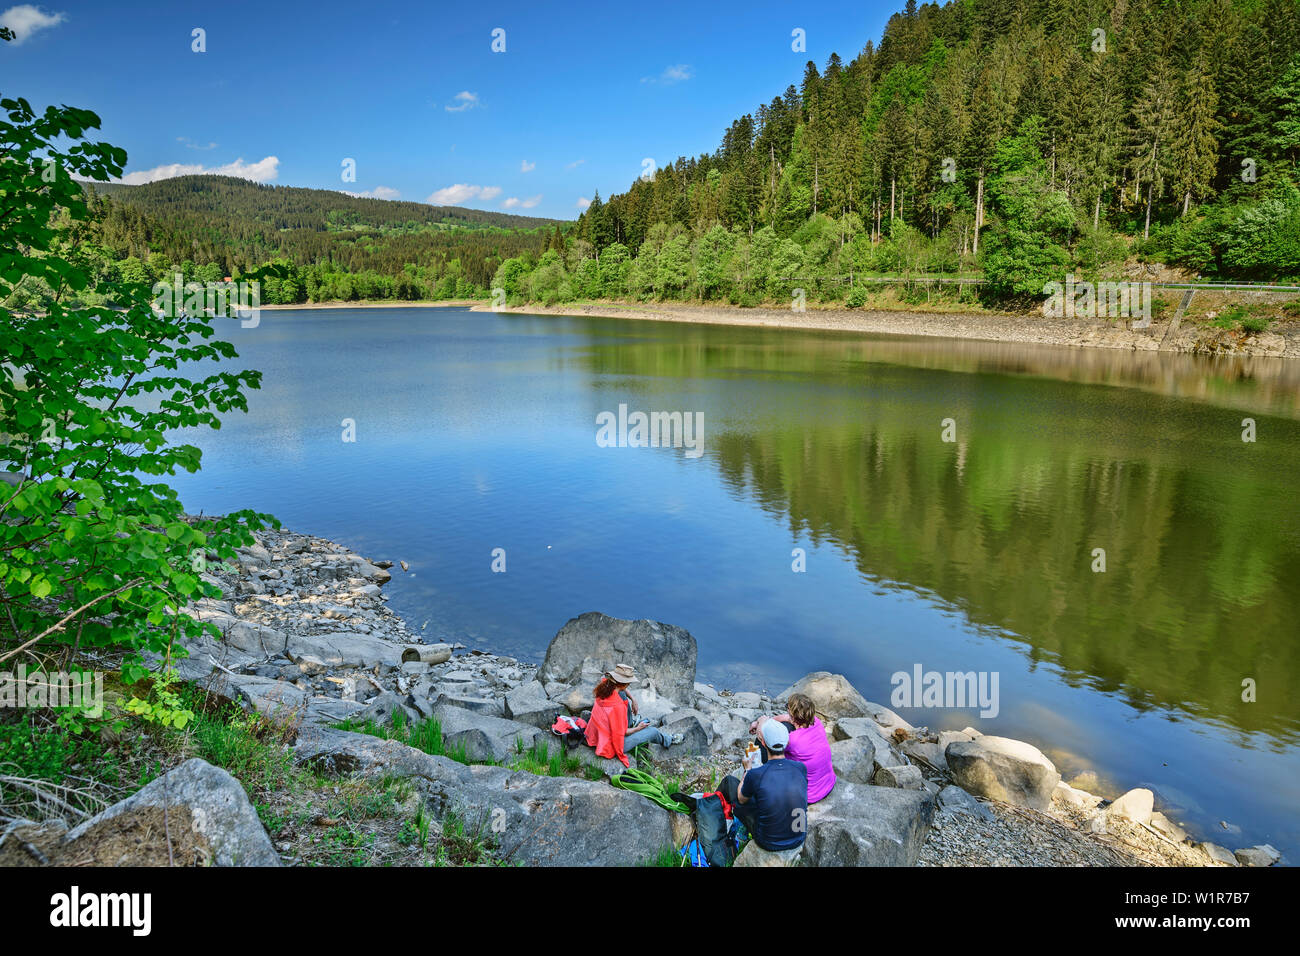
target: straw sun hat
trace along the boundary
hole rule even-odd
[[[608,672],[609,677],[617,683],[621,685],[627,685],[638,682],[635,673],[631,666],[624,664],[620,664]]]

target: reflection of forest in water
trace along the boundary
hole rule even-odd
[[[1058,663],[1068,682],[1120,693],[1137,708],[1171,708],[1244,730],[1292,739],[1300,725],[1300,706],[1290,689],[1300,676],[1300,506],[1293,489],[1300,462],[1300,363],[1256,358],[1223,360],[933,340],[876,341],[753,330],[692,329],[664,340],[642,339],[626,326],[602,329],[587,355],[596,373],[660,377],[650,389],[675,389],[690,378],[710,426],[706,456],[716,461],[730,487],[817,539],[830,539],[849,552],[863,576],[935,594],[962,608],[974,623],[1013,632],[1033,658]],[[1258,420],[1258,441],[1240,440],[1243,411]],[[1258,681],[1258,702],[1241,702],[1244,677]],[[956,421],[958,442],[940,441],[940,421]],[[1093,548],[1106,550],[1106,572],[1092,572]],[[1086,389],[1079,383],[1136,386]]]

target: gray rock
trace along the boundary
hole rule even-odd
[[[283,680],[252,675],[230,675],[217,671],[206,681],[206,688],[215,694],[236,702],[269,718],[288,720],[305,709],[308,694],[293,683]]]
[[[554,701],[563,701],[573,689],[569,685],[556,681],[549,681],[544,684],[544,691],[547,697]]]
[[[632,687],[633,695],[638,703],[637,719],[649,721],[652,726],[658,726],[671,714],[681,709],[681,705],[652,693],[642,694],[635,693],[636,688]]]
[[[259,544],[255,544],[250,546],[237,548],[237,554],[249,557],[257,566],[264,567],[269,567],[273,561],[272,555],[266,548]]]
[[[696,640],[683,628],[647,620],[631,621],[613,618],[598,612],[588,612],[568,621],[552,641],[537,675],[541,682],[553,681],[582,686],[584,672],[603,672],[620,663],[629,664],[636,670],[639,680],[633,691],[649,689],[681,706],[693,703],[697,653]]]
[[[307,702],[304,721],[314,723],[333,724],[341,722],[349,718],[354,718],[367,706],[358,702],[326,697],[312,697]]]
[[[879,725],[883,734],[887,737],[891,737],[894,731],[900,729],[911,735],[916,733],[916,728],[887,707],[868,701],[869,716]]]
[[[966,791],[957,786],[947,786],[940,791],[937,797],[937,804],[947,812],[974,816],[986,821],[992,822],[995,818],[993,812],[986,806]]]
[[[1060,781],[1060,775],[1050,761],[1036,748],[1027,743],[1000,737],[983,736],[971,741],[959,741],[949,744],[945,756],[954,782],[977,796],[1046,811],[1050,804],[1053,792]]]
[[[1162,835],[1176,843],[1183,843],[1187,838],[1187,833],[1175,823],[1167,818],[1163,813],[1155,812],[1151,814],[1150,826]]]
[[[1088,809],[1093,809],[1101,802],[1101,798],[1084,790],[1075,788],[1064,782],[1060,782],[1053,792],[1053,799],[1066,805]]]
[[[376,696],[365,705],[363,709],[353,714],[353,719],[362,723],[369,720],[380,726],[387,726],[391,721],[394,713],[401,713],[408,725],[419,724],[423,715],[406,698],[391,691],[384,691]]]
[[[518,754],[520,746],[528,749],[539,736],[546,738],[553,736],[539,728],[498,717],[474,712],[440,702],[435,704],[433,716],[440,722],[444,744],[449,748],[463,747],[472,760],[490,759],[502,763],[507,762]]]
[[[560,703],[572,714],[578,714],[592,705],[594,698],[592,689],[579,686],[572,689]]]
[[[1237,866],[1238,862],[1234,854],[1223,847],[1207,841],[1198,844],[1199,848],[1212,860],[1218,863],[1229,866]]]
[[[771,851],[765,850],[754,841],[750,840],[735,859],[732,867],[787,867],[800,865],[800,859],[803,853],[803,845],[792,849],[779,851]]]
[[[911,765],[881,766],[875,773],[872,781],[876,786],[880,786],[914,790],[925,789],[921,771],[916,767]]]
[[[658,850],[674,845],[670,812],[634,792],[617,789],[602,781],[590,781],[568,777],[543,777],[520,772],[505,776],[489,768],[473,768],[484,780],[497,779],[502,790],[481,789],[489,804],[478,808],[479,813],[497,811],[501,857],[526,866],[629,866],[653,857]]]
[[[793,693],[802,693],[813,701],[816,711],[824,720],[871,716],[872,707],[844,676],[823,671],[808,674],[786,690],[775,700],[783,705]]]
[[[717,690],[710,686],[701,682],[697,682],[693,685],[697,696],[720,703],[723,700]]]
[[[732,714],[724,714],[723,716],[715,717],[712,722],[712,731],[719,749],[727,749],[750,739],[749,722],[742,717]]]
[[[915,866],[929,830],[935,809],[935,798],[923,790],[904,790],[840,782],[825,799],[811,806],[808,811],[808,833],[800,859],[805,866]]]
[[[195,757],[155,780],[130,797],[114,805],[68,832],[63,839],[65,843],[74,843],[108,821],[127,819],[150,808],[167,808],[173,826],[179,826],[187,816],[196,842],[210,854],[210,864],[218,866],[280,866],[280,860],[265,829],[239,781],[227,772]],[[159,841],[165,838],[160,827],[154,834]],[[130,859],[119,862],[131,866]]]
[[[261,657],[284,655],[288,636],[283,632],[262,624],[246,621],[218,612],[210,612],[198,611],[195,616],[207,623],[211,623],[220,629],[225,643],[243,652]]]
[[[838,781],[856,783],[866,785],[871,784],[877,767],[876,758],[877,751],[870,738],[861,737],[853,739],[838,741],[831,744],[832,764]]]
[[[880,734],[873,731],[848,739],[836,741],[830,745],[833,766],[838,779],[863,784],[872,784],[876,771],[883,767],[900,765],[905,762],[899,753],[891,747]]]
[[[400,665],[403,645],[380,638],[352,632],[331,633],[308,635],[293,635],[287,642],[286,655],[302,667],[302,658],[322,662],[327,666],[334,669],[346,667],[369,668],[380,665],[396,668]]]
[[[562,708],[547,696],[542,685],[536,681],[531,681],[515,688],[505,695],[503,705],[504,714],[507,718],[543,729],[549,729]]]
[[[359,774],[369,777],[415,777],[437,782],[459,784],[472,783],[469,768],[447,757],[431,755],[397,741],[323,726],[309,726],[303,728],[293,748],[295,761],[325,774],[341,776],[351,774]]]
[[[834,740],[844,740],[867,734],[871,734],[883,738],[883,733],[880,726],[871,717],[848,717],[835,720],[831,735]]]
[[[663,730],[670,734],[682,733],[683,739],[681,743],[673,745],[670,750],[672,756],[703,754],[709,753],[711,738],[711,724],[707,723],[698,712],[683,712],[679,711],[670,717],[663,725]]]
[[[899,744],[899,749],[909,757],[938,771],[947,771],[947,764],[944,749],[937,743],[932,743],[908,737]]]
[[[454,707],[480,714],[496,717],[505,717],[503,701],[493,698],[462,696],[445,693],[441,693],[434,701],[435,709],[444,706]]]
[[[1127,792],[1115,800],[1105,809],[1108,816],[1127,819],[1138,824],[1146,824],[1150,822],[1152,816],[1154,801],[1154,795],[1151,790],[1144,788],[1136,788]]]
[[[312,676],[323,674],[328,672],[332,667],[319,657],[313,654],[302,654],[296,658],[296,664],[303,675]]]
[[[1281,854],[1270,845],[1264,844],[1242,849],[1235,851],[1235,857],[1242,866],[1253,867],[1267,867],[1276,864],[1281,858]]]

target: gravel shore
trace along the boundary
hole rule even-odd
[[[1203,352],[1300,357],[1300,324],[1288,322],[1277,330],[1248,336],[1184,322],[1168,337],[1169,320],[1153,321],[1151,327],[1133,332],[1116,319],[1047,318],[1038,314],[1025,315],[959,312],[920,312],[810,308],[804,312],[781,309],[671,303],[640,304],[595,302],[548,306],[534,304],[495,311],[524,314],[586,316],[692,323],[934,337],[998,342],[1115,349],[1145,352]],[[472,311],[494,311],[488,303],[472,305]]]

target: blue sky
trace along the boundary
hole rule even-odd
[[[258,3],[119,3],[53,2],[17,5],[0,0],[0,22],[16,26],[22,42],[0,45],[0,94],[24,96],[39,108],[54,102],[93,109],[103,121],[101,138],[128,149],[127,181],[146,181],[182,170],[224,171],[275,184],[351,190],[379,196],[570,219],[592,195],[625,191],[649,156],[658,165],[716,149],[728,122],[798,83],[808,58],[822,66],[833,51],[848,60],[879,33],[902,1],[805,4],[787,2],[492,4],[390,2]],[[806,53],[790,49],[795,28],[806,31]],[[343,182],[343,159],[356,160],[356,182]],[[205,30],[206,53],[192,51],[194,28]],[[491,50],[496,28],[505,30],[505,53]]]

